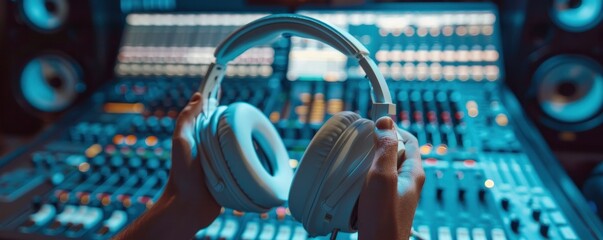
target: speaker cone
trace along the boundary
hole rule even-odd
[[[42,112],[55,112],[63,110],[72,104],[79,92],[83,91],[85,87],[81,80],[81,74],[80,67],[73,61],[64,56],[56,54],[47,54],[31,59],[24,67],[21,73],[20,82],[20,87],[24,101],[29,105]]]
[[[538,99],[542,110],[550,118],[556,122],[568,125],[571,124],[573,129],[565,129],[568,130],[585,130],[596,126],[601,119],[603,104],[603,69],[599,63],[587,57],[576,55],[559,55],[549,59],[539,66],[535,73],[533,82],[537,83],[538,89]],[[559,128],[557,125],[553,128]]]
[[[43,31],[52,31],[61,27],[65,22],[69,13],[69,5],[67,0],[23,0],[22,5],[22,11],[26,22],[33,26],[35,29]]]
[[[603,17],[603,1],[599,0],[555,0],[552,12],[551,14],[553,19],[559,27],[567,31],[576,32],[580,32],[589,30],[599,24],[599,23]]]

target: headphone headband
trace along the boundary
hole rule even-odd
[[[295,14],[275,14],[258,19],[238,29],[228,36],[216,49],[214,54],[216,58],[215,62],[210,65],[199,90],[205,99],[215,98],[217,91],[224,76],[226,64],[250,48],[267,42],[282,35],[289,36],[293,35],[317,40],[327,44],[350,57],[355,57],[366,74],[366,78],[370,81],[373,93],[372,95],[373,109],[371,116],[375,121],[380,116],[395,115],[395,106],[392,102],[390,93],[385,80],[374,62],[369,56],[369,51],[356,39],[348,33],[337,28],[337,27],[306,16]]]

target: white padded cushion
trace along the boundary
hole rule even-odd
[[[362,117],[353,112],[340,112],[330,118],[319,130],[313,138],[303,156],[292,183],[289,198],[289,206],[292,216],[299,221],[303,221],[302,217],[304,216],[306,203],[314,200],[315,193],[310,192],[319,184],[323,176],[318,176],[325,160],[338,139],[348,126]],[[307,181],[313,178],[313,182]]]
[[[227,188],[235,184],[241,189],[245,196],[239,196],[250,200],[256,204],[266,208],[276,207],[284,203],[287,199],[293,176],[293,172],[289,165],[289,158],[285,147],[277,131],[265,115],[252,105],[245,103],[233,103],[225,110],[220,118],[218,129],[218,137],[224,158],[236,183],[226,183]],[[265,152],[274,174],[270,175],[262,165],[254,147],[253,138]],[[249,209],[238,209],[248,211],[252,209],[251,205]]]
[[[215,113],[210,116],[210,119],[198,121],[198,125],[199,133],[198,138],[201,143],[199,148],[204,155],[201,159],[202,166],[205,173],[206,179],[210,192],[219,203],[223,206],[234,209],[239,209],[243,211],[253,211],[264,212],[266,208],[259,206],[246,197],[241,188],[236,183],[225,160],[219,142],[218,135],[218,125],[220,117],[227,108],[226,106],[221,106],[217,108]]]

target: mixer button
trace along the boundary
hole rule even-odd
[[[287,225],[281,225],[279,229],[275,239],[278,240],[289,240],[292,232],[291,227]]]
[[[469,230],[466,228],[459,227],[461,228],[457,228],[456,233],[456,239],[459,240],[469,240],[471,239],[469,234]]]
[[[205,237],[207,239],[216,239],[222,226],[222,220],[218,218],[211,224],[207,227],[207,229]]]
[[[264,225],[260,234],[259,237],[260,240],[270,240],[274,238],[276,232],[276,228],[274,224],[270,222],[265,222]]]
[[[40,206],[36,212],[30,216],[28,220],[24,225],[27,227],[34,225],[36,225],[40,226],[45,224],[49,222],[55,216],[56,212],[56,208],[52,205],[48,204],[43,204],[45,205]]]
[[[306,240],[308,235],[304,228],[301,226],[297,226],[293,234],[292,240]]]
[[[564,226],[559,228],[561,234],[563,238],[563,239],[572,240],[578,239],[578,237],[572,228],[568,226]]]
[[[259,232],[259,223],[254,221],[251,221],[247,223],[244,231],[242,234],[241,239],[247,240],[248,239],[255,239]]]
[[[491,230],[492,240],[505,240],[507,239],[503,230],[499,228],[495,228]]]
[[[472,236],[473,240],[486,240],[486,233],[484,229],[482,228],[474,228],[472,231]]]
[[[225,221],[224,226],[220,233],[220,238],[223,239],[233,239],[238,230],[239,226],[239,224],[236,220],[230,219],[226,220]]]
[[[429,226],[425,225],[421,225],[417,227],[418,237],[421,237],[419,238],[427,240],[431,239],[431,235]]]
[[[452,240],[452,237],[450,228],[445,226],[443,227],[439,227],[438,230],[438,239],[441,240]]]
[[[567,221],[561,212],[551,212],[549,215],[550,218],[555,224],[560,225],[567,224]]]

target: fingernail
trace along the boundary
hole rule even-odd
[[[196,104],[201,98],[201,97],[200,93],[195,93],[190,100],[190,104]]]
[[[389,117],[382,117],[377,120],[376,125],[377,129],[384,130],[388,130],[393,129],[394,124],[392,119]]]

